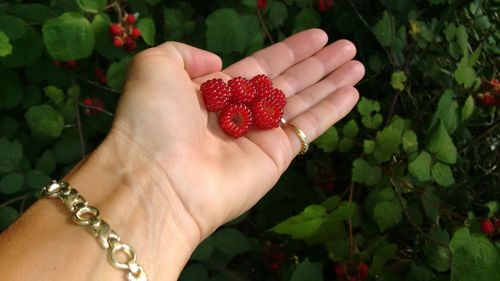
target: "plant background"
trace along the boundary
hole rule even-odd
[[[230,280],[362,280],[357,268],[361,262],[369,266],[368,280],[430,281],[435,280],[500,280],[500,228],[499,219],[500,183],[499,163],[500,127],[500,85],[497,80],[500,64],[500,0],[324,0],[288,0],[260,1],[250,0],[182,1],[136,0],[127,1],[83,0],[21,1],[0,1],[0,231],[6,228],[37,198],[42,186],[52,178],[59,178],[99,143],[109,128],[128,60],[138,51],[168,40],[180,41],[218,53],[227,65],[291,34],[312,27],[320,27],[327,31],[331,41],[342,38],[351,39],[358,47],[358,59],[365,64],[368,73],[358,88],[363,97],[353,112],[316,141],[308,154],[295,160],[274,189],[251,210],[218,230],[200,245],[179,280],[219,281]],[[108,29],[111,22],[117,22],[124,13],[136,14],[141,35],[133,52],[115,47]],[[482,233],[481,226],[486,218],[496,225],[491,234]],[[344,278],[335,273],[340,264],[347,271]]]

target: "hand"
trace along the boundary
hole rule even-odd
[[[216,114],[206,112],[199,90],[199,85],[210,78],[221,78],[226,81],[233,77],[240,76],[249,78],[262,73],[270,76],[275,86],[285,92],[288,102],[284,110],[284,118],[302,130],[311,142],[352,109],[359,97],[354,85],[365,75],[362,63],[352,60],[356,51],[353,44],[343,39],[325,47],[327,36],[322,30],[313,29],[299,33],[283,41],[258,52],[222,70],[220,58],[211,53],[179,43],[169,42],[138,54],[130,65],[123,94],[109,138],[124,138],[144,156],[146,162],[155,167],[157,182],[168,182],[171,189],[159,187],[159,192],[167,200],[175,195],[199,228],[201,238],[205,238],[221,224],[238,216],[255,204],[275,183],[301,149],[300,141],[293,129],[252,130],[244,137],[235,139],[225,134],[218,126]]]

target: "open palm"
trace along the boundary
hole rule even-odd
[[[303,130],[311,142],[351,110],[359,97],[353,86],[364,76],[364,67],[358,62],[352,60],[356,51],[352,43],[341,40],[325,47],[328,39],[323,31],[315,29],[299,33],[283,41],[256,53],[222,70],[220,59],[214,54],[179,43],[169,42],[138,54],[131,63],[123,95],[120,101],[113,127],[109,137],[126,139],[131,150],[138,149],[158,179],[161,194],[168,200],[174,197],[179,200],[200,229],[201,238],[205,237],[223,223],[239,215],[256,203],[277,181],[301,148],[300,140],[292,129],[252,130],[244,137],[236,139],[224,134],[218,125],[216,113],[207,113],[199,92],[199,85],[208,79],[216,77],[226,81],[233,77],[240,76],[248,78],[258,74],[265,74],[271,77],[275,86],[285,92],[288,102],[284,110],[284,119]]]

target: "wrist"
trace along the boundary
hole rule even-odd
[[[137,254],[138,261],[144,268],[150,280],[177,280],[178,275],[188,260],[192,252],[200,240],[199,228],[186,210],[176,194],[169,181],[149,159],[147,155],[142,154],[139,148],[118,138],[109,137],[86,159],[68,175],[65,179],[85,197],[89,203],[100,210],[102,218],[108,222],[113,230],[119,234],[124,242],[132,246]],[[105,259],[105,252],[101,254]]]

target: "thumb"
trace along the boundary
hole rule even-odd
[[[162,44],[156,47],[157,50],[164,53],[164,54],[184,68],[191,78],[192,79],[215,72],[221,71],[222,67],[222,62],[219,56],[210,52],[200,49],[178,42],[174,42],[170,41]]]

